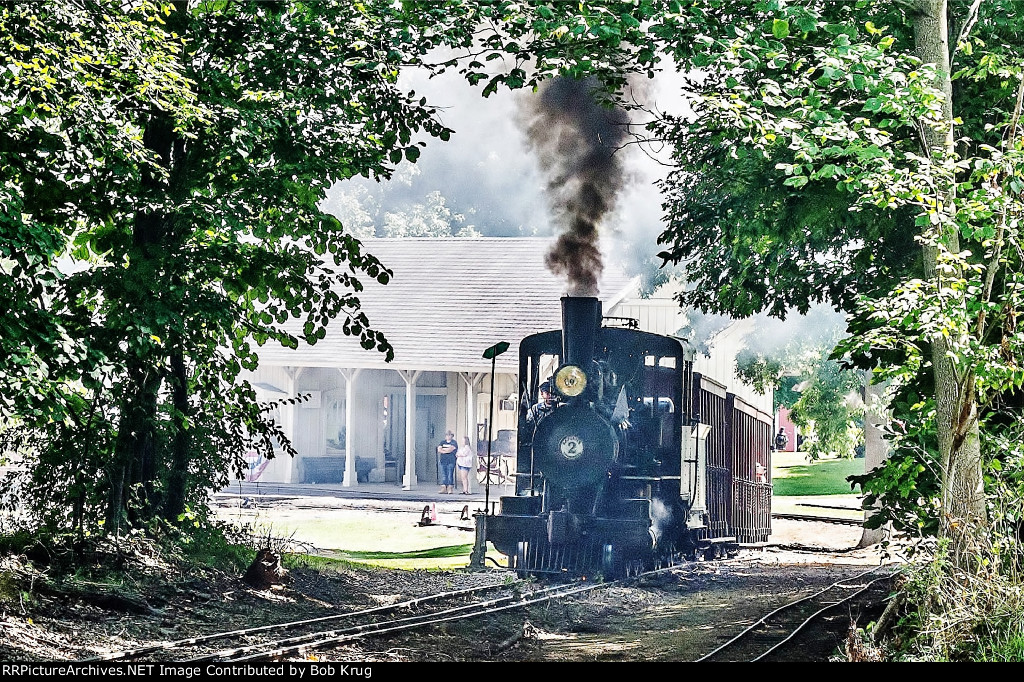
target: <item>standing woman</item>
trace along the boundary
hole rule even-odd
[[[458,449],[456,462],[458,473],[462,488],[461,494],[470,494],[469,486],[470,476],[470,472],[474,462],[474,458],[470,442],[468,436],[464,436],[462,445]]]

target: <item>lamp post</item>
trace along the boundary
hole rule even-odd
[[[488,348],[483,353],[483,358],[491,360],[492,364],[490,385],[490,414],[488,422],[487,437],[487,469],[485,481],[485,514],[490,514],[489,499],[489,494],[490,480],[492,468],[492,447],[491,430],[493,425],[494,413],[494,393],[496,357],[505,352],[509,347],[509,342],[500,342]]]
[[[475,522],[475,545],[470,557],[470,566],[475,569],[484,569],[484,564],[486,552],[486,522],[489,511],[489,491],[492,460],[491,432],[494,416],[494,389],[496,357],[508,350],[509,342],[499,342],[484,351],[483,358],[492,360],[491,377],[491,399],[487,433],[487,451],[485,487],[485,506],[483,512],[474,514]]]

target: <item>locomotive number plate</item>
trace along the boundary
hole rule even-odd
[[[580,457],[583,453],[584,448],[582,439],[578,436],[574,435],[569,435],[562,439],[559,445],[562,455],[569,460],[574,460]]]

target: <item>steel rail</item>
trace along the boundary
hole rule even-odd
[[[862,526],[864,522],[863,519],[854,519],[838,517],[830,517],[811,515],[807,515],[784,513],[773,513],[771,518],[801,521],[810,521],[835,524]]]
[[[858,580],[891,564],[882,564],[851,578],[837,581],[823,588],[817,592],[785,604],[767,614],[715,649],[699,658],[694,662],[704,662],[730,647],[751,633],[774,616],[795,606],[819,597],[829,591],[843,584]],[[830,605],[816,612],[797,625],[796,629],[792,632],[781,642],[776,643],[767,651],[754,658],[751,662],[759,660],[764,656],[776,649],[788,640],[812,620],[822,613],[852,598],[867,589],[866,585],[858,592],[849,596],[845,599]]]
[[[842,600],[825,606],[808,617],[795,628],[783,639],[755,658],[751,659],[751,662],[756,662],[761,660],[789,641],[808,624],[813,620],[825,612],[847,602],[866,591],[875,583],[885,579],[886,577],[882,576],[867,583],[855,592],[848,595]]]
[[[523,582],[518,579],[508,583],[475,587],[433,594],[387,605],[307,619],[219,632],[132,649],[114,652],[76,661],[85,663],[120,660],[132,660],[144,655],[204,644],[208,642],[235,637],[241,637],[274,630],[287,630],[314,624],[350,618],[360,617],[419,606],[440,600],[456,598],[473,594],[502,589],[509,589]]]
[[[187,661],[191,663],[209,661],[229,661],[233,662],[256,661],[301,654],[318,648],[331,647],[368,636],[399,632],[422,626],[469,619],[531,605],[596,589],[608,587],[617,583],[591,583],[581,587],[572,584],[554,586],[537,590],[525,596],[510,595],[489,601],[460,606],[431,613],[354,626],[340,630],[321,632],[217,652]]]

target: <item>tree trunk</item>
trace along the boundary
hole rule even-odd
[[[886,406],[884,402],[884,385],[868,383],[865,387],[865,402],[864,431],[865,447],[864,466],[865,474],[882,465],[889,455],[888,443],[884,438],[880,425],[886,422]],[[869,529],[865,527],[857,547],[864,548],[877,544],[884,539],[887,530],[883,527]],[[865,509],[864,518],[866,523],[876,512],[880,504],[876,503],[875,507]]]
[[[157,470],[155,437],[159,389],[163,379],[163,358],[154,352],[129,345],[128,353],[135,353],[126,360],[126,388],[119,407],[121,415],[115,447],[112,485],[107,514],[108,531],[118,533],[121,516],[127,507],[128,496],[132,486],[139,485],[147,507],[155,501],[151,499]],[[160,212],[140,209],[135,216],[132,231],[132,242],[127,260],[125,305],[145,322],[145,312],[151,307],[157,282],[153,282],[154,274],[159,272],[166,223]],[[169,164],[174,137],[174,125],[165,112],[154,110],[150,116],[143,137],[144,145],[158,156],[165,167]],[[142,203],[164,192],[162,179],[151,169],[145,169],[141,179]]]
[[[139,484],[143,502],[148,503],[153,492],[152,484],[155,479],[155,424],[157,409],[157,398],[162,379],[161,374],[154,368],[143,368],[139,362],[129,363],[129,376],[138,379],[129,388],[127,397],[123,400],[114,455],[110,472],[111,489],[108,498],[106,518],[107,532],[117,535],[120,530],[120,523],[128,506],[129,497],[133,486]]]
[[[169,522],[176,523],[180,515],[185,511],[190,445],[190,435],[187,425],[189,414],[189,405],[186,367],[181,349],[177,347],[171,354],[171,390],[175,414],[174,418],[175,426],[172,448],[170,474],[168,480],[163,516]]]
[[[942,472],[941,504],[943,517],[940,521],[943,535],[953,539],[962,547],[974,532],[987,524],[982,474],[977,404],[972,373],[967,369],[964,376],[958,376],[951,354],[951,348],[966,340],[965,328],[951,331],[951,338],[937,333],[931,340],[935,391],[937,436]],[[951,160],[954,153],[952,87],[949,65],[949,33],[946,0],[917,0],[914,24],[916,54],[924,62],[936,65],[936,85],[945,95],[942,112],[943,124],[941,128],[923,127],[925,151],[936,164]],[[940,292],[952,294],[951,281],[959,275],[946,273],[939,267],[942,248],[953,254],[960,252],[958,236],[952,217],[955,210],[955,176],[936,175],[943,179],[935,191],[939,216],[935,241],[924,246],[923,256],[925,276],[936,283]],[[966,321],[966,305],[958,314]]]

